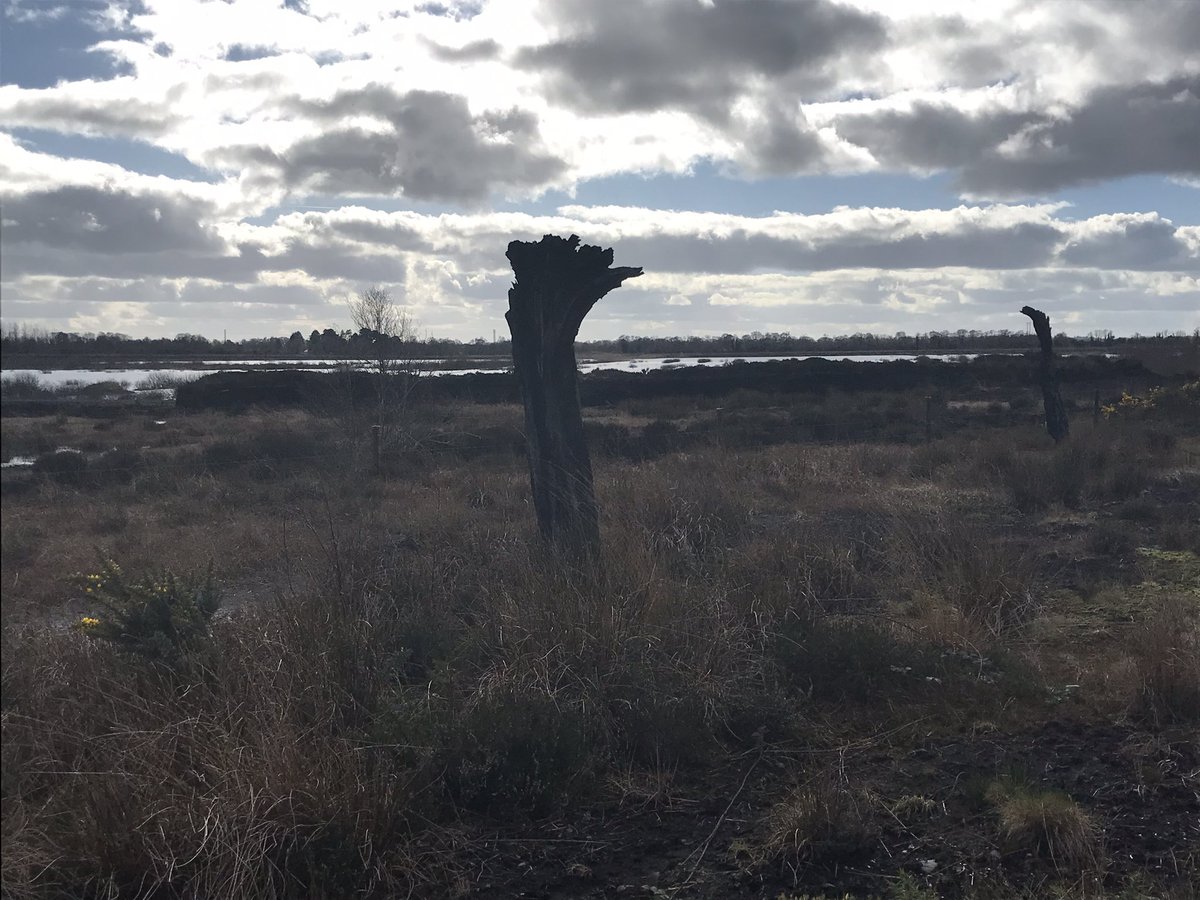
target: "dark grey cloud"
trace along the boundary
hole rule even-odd
[[[204,222],[211,218],[213,210],[207,204],[181,195],[136,194],[113,189],[79,186],[67,186],[19,195],[5,200],[3,207],[5,226],[3,236],[6,245],[41,244],[63,251],[81,251],[109,254],[217,251],[221,245],[219,238]]]
[[[850,70],[885,43],[886,31],[883,18],[824,0],[717,0],[709,5],[690,0],[668,0],[652,4],[623,0],[601,4],[585,0],[547,4],[547,13],[558,22],[562,35],[546,44],[520,49],[514,60],[518,66],[547,73],[551,95],[561,103],[586,112],[618,112],[684,109],[723,124],[728,123],[731,103],[752,86],[751,79],[786,79],[790,89],[819,92],[831,89],[838,71]]]
[[[411,199],[477,203],[504,189],[535,189],[549,183],[565,170],[565,163],[543,149],[537,120],[532,114],[519,110],[493,111],[473,116],[464,97],[439,92],[417,91],[399,93],[379,84],[340,93],[325,103],[294,99],[282,101],[283,108],[331,126],[326,131],[297,143],[282,153],[262,148],[234,148],[226,154],[269,169],[293,189],[325,194],[380,195],[402,194]],[[377,132],[337,124],[353,114],[370,116],[388,124],[387,131]]]
[[[991,152],[963,168],[960,178],[964,188],[975,193],[1005,196],[1043,192],[1071,185],[1146,173],[1200,175],[1200,75],[1177,77],[1162,83],[1111,87],[1095,91],[1082,105],[1061,117],[1044,115],[1032,125],[1011,152]]]
[[[1124,222],[1121,227],[1086,236],[1070,243],[1062,249],[1061,257],[1064,263],[1077,267],[1137,270],[1181,270],[1200,271],[1200,257],[1190,256],[1188,247],[1180,238],[1174,225],[1166,220],[1154,218]]]
[[[1079,8],[1096,14],[1101,20],[1120,20],[1124,26],[1118,38],[1136,40],[1157,56],[1168,59],[1194,59],[1200,43],[1200,4],[1193,0],[1144,0],[1135,4],[1125,0],[1090,0]],[[1088,30],[1088,22],[1077,23],[1068,20],[1068,28],[1077,29],[1084,40],[1091,38],[1089,49],[1101,46],[1102,39],[1096,37],[1094,30]]]
[[[141,101],[128,98],[102,99],[59,92],[53,89],[23,91],[5,110],[6,127],[20,126],[51,129],[67,133],[86,133],[150,139],[164,135],[181,122],[180,114],[171,110],[171,104],[183,93],[183,86],[170,90],[164,101]]]
[[[758,117],[744,124],[742,131],[744,145],[748,151],[742,165],[753,175],[785,175],[807,170],[818,165],[825,154],[825,149],[817,133],[809,124],[798,104],[776,101],[767,104]]]
[[[300,270],[317,279],[348,279],[369,282],[403,283],[405,276],[405,259],[397,252],[398,232],[370,247],[351,247],[331,228],[315,226],[288,238],[282,251],[266,254],[260,245],[248,241],[231,248],[208,223],[216,217],[213,208],[205,202],[177,194],[138,193],[112,188],[70,186],[6,197],[3,204],[2,270],[5,280],[34,275],[120,279],[153,278],[197,278],[230,283],[253,283],[261,273]],[[414,250],[424,246],[412,234],[407,241]]]
[[[872,113],[843,115],[836,120],[836,130],[843,139],[868,149],[886,168],[961,169],[994,152],[999,144],[1036,119],[1033,114],[998,111],[970,113],[946,103],[917,102],[909,110],[888,110]]]
[[[316,226],[322,233],[362,243],[393,247],[398,250],[411,250],[426,251],[431,249],[428,242],[418,230],[410,226],[393,223],[383,223],[354,220],[342,221],[335,224],[320,218],[321,225]]]
[[[1186,176],[1200,174],[1200,76],[1191,75],[1160,82],[1108,87],[1094,91],[1081,104],[1062,113],[988,110],[970,113],[945,105],[919,103],[904,111],[843,115],[834,122],[840,137],[867,149],[887,167],[957,170],[959,188],[973,195],[1003,197],[1037,195],[1080,184],[1146,173]]]

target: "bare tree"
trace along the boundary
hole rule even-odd
[[[412,368],[407,364],[405,346],[414,338],[415,330],[411,316],[399,306],[386,288],[375,285],[363,290],[349,302],[351,319],[358,333],[354,338],[362,349],[371,351],[368,357],[375,363],[378,374],[383,375]]]
[[[408,403],[419,372],[411,350],[417,330],[411,315],[398,304],[386,288],[376,285],[363,290],[349,302],[351,319],[357,330],[350,343],[356,357],[370,362],[375,392],[374,429],[375,464],[379,468],[381,447],[393,444],[407,432],[406,425]]]

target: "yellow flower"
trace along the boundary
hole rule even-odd
[[[81,620],[81,626],[87,629],[96,627],[100,624],[100,620],[94,617],[85,616]]]

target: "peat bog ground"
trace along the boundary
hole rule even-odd
[[[7,465],[0,473],[3,502],[3,892],[6,897],[598,897],[1195,898],[1200,865],[1200,383],[1113,364],[1067,386],[1073,434],[1057,447],[1040,426],[1035,388],[1006,373],[1017,361],[945,371],[929,382],[866,384],[835,369],[777,369],[775,382],[735,383],[718,370],[704,390],[687,389],[687,373],[664,373],[652,391],[617,378],[584,391],[604,550],[585,565],[554,559],[537,541],[517,404],[480,380],[447,397],[403,391],[404,406],[385,410],[353,391],[293,392],[287,405],[195,404],[192,409],[7,411],[0,425]],[[377,455],[370,428],[384,419]]]

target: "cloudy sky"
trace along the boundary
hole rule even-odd
[[[508,240],[572,233],[616,250],[616,263],[647,270],[596,306],[580,336],[786,331],[796,334],[1023,328],[1022,304],[1042,306],[1067,333],[1192,330],[1200,318],[1200,0],[731,0],[438,0],[410,5],[362,0],[0,0],[0,209],[3,221],[0,274],[3,320],[55,329],[244,337],[350,325],[345,300],[367,285],[387,285],[426,331],[463,340],[505,331]]]

